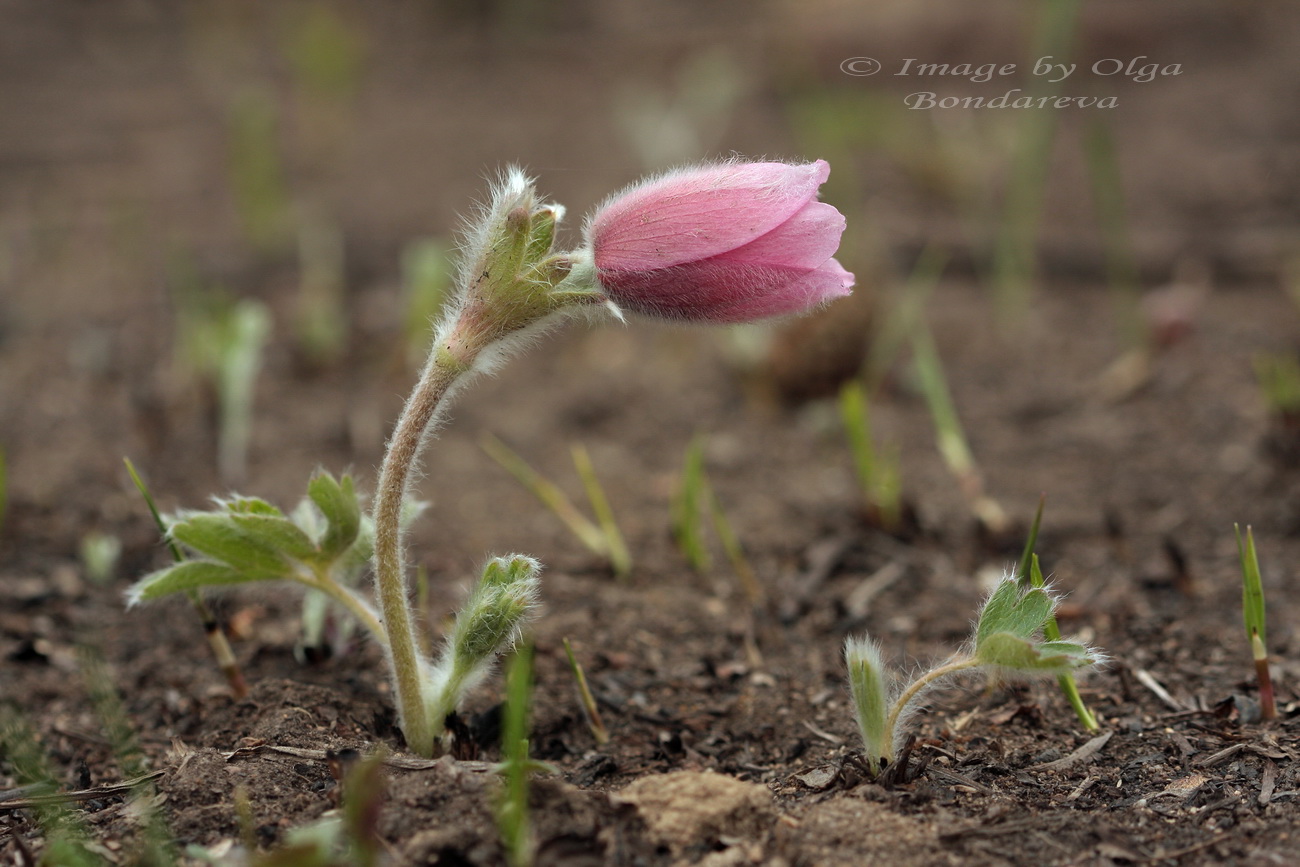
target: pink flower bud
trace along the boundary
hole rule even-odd
[[[748,321],[778,315],[804,312],[834,298],[848,295],[855,278],[834,259],[846,220],[833,206],[816,201],[818,188],[829,176],[829,165],[821,160],[804,166],[779,163],[730,163],[678,170],[631,187],[607,200],[588,221],[586,232],[599,283],[614,305],[632,312],[669,319],[722,323]]]

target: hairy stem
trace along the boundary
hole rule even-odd
[[[350,589],[333,580],[324,569],[314,570],[311,578],[301,577],[301,582],[329,597],[343,606],[370,632],[372,636],[381,646],[388,647],[390,640],[376,612],[364,599]]]
[[[481,347],[469,345],[454,333],[436,344],[417,385],[407,401],[383,459],[373,513],[375,526],[374,558],[376,591],[388,637],[388,651],[402,728],[409,747],[419,755],[433,756],[434,739],[424,700],[418,641],[408,600],[401,532],[402,508],[424,438],[457,380],[469,371]]]
[[[955,659],[925,673],[910,684],[899,696],[892,706],[886,721],[885,731],[887,734],[886,745],[891,754],[885,758],[892,759],[893,743],[899,718],[908,705],[918,697],[921,692],[941,678],[962,671],[978,667],[983,663],[972,657]]]

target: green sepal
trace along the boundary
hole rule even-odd
[[[345,474],[338,480],[328,473],[319,473],[308,484],[308,495],[324,516],[329,526],[319,544],[320,556],[331,561],[350,547],[356,540],[361,525],[361,509],[351,477]]]
[[[1045,590],[1036,587],[1024,592],[1012,577],[1002,581],[982,608],[976,631],[976,648],[981,647],[988,637],[1000,633],[1006,633],[1022,639],[1030,639],[1044,626],[1054,607],[1052,599]]]
[[[153,600],[176,592],[285,577],[282,575],[254,575],[211,560],[188,560],[151,573],[134,584],[127,593],[130,604]]]
[[[315,558],[318,553],[317,547],[310,537],[296,524],[286,517],[259,513],[254,514],[235,514],[230,516],[235,525],[260,544],[301,561],[308,561]]]
[[[1098,661],[1093,652],[1086,646],[1071,642],[1061,641],[1036,642],[1004,631],[984,637],[976,651],[976,657],[983,665],[992,666],[1027,674],[1056,674],[1092,665]]]
[[[525,264],[537,262],[547,256],[551,251],[554,244],[557,224],[560,214],[554,207],[543,207],[534,212],[531,217],[524,259]]]
[[[259,580],[285,577],[290,565],[282,555],[239,526],[235,515],[207,513],[190,514],[171,524],[169,531],[172,538],[195,551],[219,561],[248,576],[245,580]]]

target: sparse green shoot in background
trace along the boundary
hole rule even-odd
[[[1010,164],[1010,177],[1004,199],[999,231],[994,250],[993,273],[998,311],[1004,321],[1010,323],[1022,318],[1031,300],[1037,267],[1037,248],[1040,220],[1057,128],[1058,111],[1048,108],[1031,108],[1020,113],[1021,126]],[[1068,62],[1078,25],[1080,0],[1051,0],[1032,7],[1038,16],[1028,54],[1030,64],[1048,56],[1054,64]],[[1049,81],[1050,75],[1034,75],[1026,85],[1027,96],[1034,99],[1052,95],[1059,84]]]
[[[889,533],[899,528],[902,514],[901,491],[901,473],[899,451],[896,445],[885,452],[877,450],[872,433],[867,398],[860,380],[853,380],[842,386],[839,402],[841,416],[852,454],[868,521]]]
[[[234,101],[229,110],[228,127],[230,162],[230,178],[240,222],[246,239],[264,256],[283,253],[291,244],[293,219],[291,199],[280,153],[278,112],[273,98],[264,90],[250,90]]]
[[[248,687],[222,626],[204,600],[199,589],[191,587],[185,594],[198,614],[210,647],[234,697],[240,700],[247,695]],[[175,564],[180,565],[186,558],[175,541],[170,536],[167,524],[160,513],[150,492],[130,460],[123,458],[126,468],[134,484],[144,500],[158,528],[161,538],[166,541]]]
[[[682,473],[672,505],[672,533],[680,549],[693,570],[700,574],[708,572],[712,564],[712,558],[704,536],[706,521],[710,523],[746,598],[753,608],[761,607],[766,598],[766,594],[745,554],[744,549],[708,479],[705,463],[707,439],[703,434],[697,434],[688,445],[685,454]]]
[[[696,434],[686,448],[682,474],[673,500],[672,513],[672,530],[674,539],[693,570],[702,575],[711,568],[712,558],[703,537],[702,507],[706,500],[705,492],[707,485],[704,474],[704,450],[706,438],[703,434]]]
[[[851,696],[870,767],[877,772],[895,760],[906,723],[919,709],[922,696],[941,681],[963,672],[982,669],[1037,677],[1057,675],[1096,665],[1104,656],[1088,646],[1044,635],[1058,600],[1041,587],[1023,588],[1012,572],[1006,576],[982,606],[968,648],[918,676],[910,683],[895,690],[898,676],[884,665],[879,647],[866,636],[848,638],[844,647]]]
[[[956,477],[973,515],[984,528],[996,535],[1006,530],[1009,520],[1000,504],[985,493],[983,482],[956,410],[933,338],[927,325],[919,320],[912,335],[913,359],[918,385],[927,403],[935,429],[938,450],[952,473]]]
[[[501,765],[502,789],[497,809],[498,828],[510,867],[526,867],[533,862],[534,849],[529,812],[529,778],[533,763],[529,759],[529,724],[533,669],[531,644],[518,648],[508,667],[506,678],[506,696],[502,724],[502,761]]]
[[[261,369],[263,351],[271,333],[272,321],[270,311],[262,302],[251,299],[232,300],[221,290],[202,285],[194,275],[181,273],[175,284],[178,319],[178,349],[183,363],[195,375],[211,384],[217,401],[218,425],[218,469],[223,481],[232,486],[240,483],[244,477],[251,434],[255,384]]]
[[[324,364],[337,360],[346,350],[349,334],[345,297],[345,270],[343,237],[337,227],[322,221],[304,221],[298,231],[299,275],[299,290],[296,300],[295,327],[298,343],[308,359],[317,364]]]
[[[433,336],[431,323],[437,322],[452,293],[454,267],[450,254],[451,246],[446,240],[434,238],[413,242],[403,251],[402,260],[403,325],[408,359],[414,364],[423,360],[428,354]]]
[[[1300,360],[1295,355],[1275,353],[1258,353],[1252,359],[1257,382],[1270,415],[1279,420],[1300,423]]]
[[[1034,557],[1046,501],[1046,494],[1041,496],[1027,535],[1026,542],[1016,569],[1015,576],[1021,587],[1042,586],[1033,584],[1031,575]]]
[[[91,531],[82,537],[79,547],[79,556],[86,578],[93,584],[107,584],[115,578],[122,547],[120,539],[116,536],[98,531]]]
[[[361,35],[332,5],[325,3],[312,3],[289,33],[285,53],[290,61],[295,83],[299,89],[317,99],[342,102],[348,102],[357,94],[364,65],[365,47]]]
[[[625,577],[631,572],[632,564],[631,556],[618,526],[607,497],[600,483],[590,456],[585,446],[576,443],[571,446],[572,460],[582,483],[606,546],[615,574],[620,577]]]
[[[1239,526],[1234,524],[1243,579],[1243,606],[1244,620],[1255,666],[1258,685],[1261,719],[1272,720],[1277,717],[1275,697],[1269,666],[1266,632],[1266,607],[1261,575],[1252,530],[1247,525],[1244,540]]]
[[[591,691],[583,669],[576,657],[567,636],[562,641],[570,668],[574,678],[581,705],[590,730],[598,746],[602,746],[608,742],[610,738],[608,731],[605,727],[596,701]]]
[[[1094,119],[1089,125],[1084,141],[1094,208],[1104,243],[1107,278],[1121,334],[1129,352],[1149,352],[1149,339],[1140,310],[1140,276],[1129,229],[1123,182],[1114,135],[1109,125],[1104,119]]]
[[[524,459],[495,437],[485,434],[480,444],[488,455],[510,473],[546,507],[556,515],[590,551],[608,560],[617,578],[626,578],[632,567],[630,555],[587,453],[581,445],[573,445],[572,457],[597,520],[593,521],[581,512],[558,486],[533,469]]]

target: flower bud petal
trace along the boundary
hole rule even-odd
[[[796,167],[778,163],[724,164],[673,173],[632,188],[608,201],[587,223],[588,242],[597,280],[611,302],[619,308],[660,318],[719,323],[743,322],[773,316],[803,312],[849,292],[854,277],[832,258],[845,228],[845,218],[832,206],[815,201],[818,186],[828,177],[829,167],[823,160]]]

